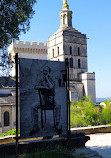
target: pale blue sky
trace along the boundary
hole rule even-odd
[[[110,50],[111,44],[111,0],[68,0],[69,8],[69,9],[73,11],[73,15],[72,19],[73,27],[75,28],[82,33],[87,35],[88,41],[88,71],[91,72],[95,72],[96,78],[96,97],[111,97],[111,48]],[[32,20],[31,21],[31,28],[25,35],[21,33],[20,40],[29,41],[41,41],[46,42],[48,38],[49,37],[56,32],[59,27],[60,23],[59,13],[62,9],[62,0],[41,0],[36,3],[34,7],[35,13]]]

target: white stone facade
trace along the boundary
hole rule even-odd
[[[8,132],[8,131],[16,128],[16,109],[15,96],[12,95],[12,92],[15,92],[15,88],[0,88],[0,95],[4,95],[4,97],[0,97],[0,133],[4,133]],[[8,119],[9,123],[8,125],[5,125],[5,113],[7,113],[10,115],[8,116],[9,120]]]
[[[14,58],[16,53],[18,53],[18,56],[21,58],[27,58],[36,59],[40,59],[47,60],[47,45],[42,42],[36,43],[38,42],[32,42],[32,43],[28,41],[24,42],[25,41],[16,41],[12,42],[10,46],[8,48],[8,53],[10,57],[11,61],[15,62]],[[11,65],[10,74],[13,78],[15,75],[15,64],[13,63]]]
[[[48,60],[65,61],[66,57],[67,58],[69,59],[70,69],[70,80],[78,80],[79,78],[79,74],[85,72],[87,72],[87,43],[86,36],[83,34],[82,34],[74,29],[70,28],[68,28],[64,30],[59,30],[53,35],[48,39],[47,46],[48,56]],[[80,64],[78,63],[80,60]],[[72,66],[71,64],[72,61]]]
[[[95,73],[94,72],[90,73],[91,72],[88,72],[81,74],[82,82],[84,86],[84,91],[86,95],[86,96],[90,96],[93,98],[91,98],[94,103],[96,103],[96,96],[95,83]]]

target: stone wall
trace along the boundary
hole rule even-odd
[[[81,76],[82,82],[84,86],[84,90],[86,95],[89,96],[93,97],[92,98],[92,100],[95,104],[96,102],[96,96],[95,83],[95,73],[94,72],[90,73],[91,72],[85,72],[87,73],[83,73]]]
[[[48,39],[47,46],[48,56],[48,60],[52,60],[59,61],[57,60],[61,61],[64,61],[64,56],[63,52],[64,54],[63,49],[63,38],[62,33],[59,29],[56,33],[49,38]]]
[[[8,132],[8,131],[16,128],[16,105],[6,104],[2,105],[4,104],[0,105],[0,122],[1,124],[0,129],[0,133],[4,133]],[[4,112],[9,112],[9,126],[4,126]],[[20,127],[20,107],[19,109],[18,115],[19,125],[19,129]]]
[[[70,69],[70,76],[73,76],[69,79],[74,80],[80,79],[79,78],[79,74],[85,72],[87,72],[87,42],[86,35],[82,34],[73,28],[71,29],[67,29],[63,31],[63,47],[65,58],[68,58],[70,62],[71,57],[73,60],[73,70]],[[78,60],[80,60],[80,68],[78,65]],[[71,52],[70,50],[71,48]]]
[[[25,41],[18,41],[14,40],[16,41],[12,42],[8,48],[8,52],[9,54],[11,53],[15,53],[19,52],[17,53],[21,52],[24,53],[22,52],[29,53],[40,53],[41,55],[41,53],[46,54],[47,54],[47,45],[42,42],[36,43],[38,42],[32,42],[32,43],[29,41],[23,42]]]
[[[80,99],[82,99],[83,95],[83,84],[80,82],[78,82],[70,81],[70,100],[73,100],[75,102],[79,100]]]
[[[2,132],[5,133],[10,130],[12,129],[12,107],[9,105],[10,106],[6,105],[2,105],[1,108],[1,120],[2,128]],[[9,126],[4,126],[4,112],[7,112],[5,111],[9,112]]]
[[[25,41],[18,41],[14,40],[16,41],[12,42],[8,48],[8,52],[11,62],[12,60],[11,64],[10,69],[10,74],[13,78],[15,75],[15,60],[14,58],[16,53],[18,53],[19,58],[25,58],[38,59],[47,60],[47,45],[42,42],[36,43],[38,42],[32,42],[32,43],[28,41],[24,42]]]

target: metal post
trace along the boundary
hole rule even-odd
[[[67,137],[70,138],[71,136],[70,123],[70,103],[69,90],[69,63],[67,58],[66,60],[66,68],[67,72],[66,70],[67,74],[67,79],[66,83],[67,89],[67,127],[68,125]]]
[[[16,158],[20,157],[18,155],[18,53],[16,53],[15,57],[16,71]]]
[[[69,89],[70,89],[69,82],[69,62],[68,65],[68,117],[69,115],[68,120],[68,126],[69,124],[68,131],[68,136],[71,137],[70,122],[70,102]]]
[[[67,69],[68,65],[68,60],[65,60],[66,68],[66,86],[67,98],[67,136],[68,134],[68,81],[67,83],[68,77]]]

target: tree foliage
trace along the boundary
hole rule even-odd
[[[8,52],[7,48],[10,43],[11,43],[13,39],[19,39],[19,36],[21,32],[26,33],[26,31],[28,31],[30,27],[30,20],[33,16],[34,13],[33,6],[35,4],[36,0],[1,0],[0,3],[0,75],[8,75],[9,73],[9,65],[10,61],[8,56]]]
[[[89,98],[85,97],[84,96],[83,100],[80,100],[75,103],[75,105],[72,101],[71,106],[71,126],[74,127],[79,127],[91,125],[91,126],[98,125],[99,123],[100,108],[95,106],[95,105],[92,101],[90,97]]]
[[[7,45],[11,43],[12,39],[18,39],[20,32],[26,33],[27,29],[28,31],[30,27],[30,20],[32,17],[34,13],[33,8],[34,3],[35,5],[36,0],[1,0],[0,5],[0,49],[2,49],[7,46]]]
[[[83,100],[80,100],[75,103],[73,102],[71,102],[71,127],[82,127],[90,125],[92,126],[101,125],[111,124],[111,100],[109,99],[104,102],[105,104],[105,106],[101,106],[101,105],[98,106],[96,105],[92,102],[90,97],[84,97]]]
[[[110,124],[111,122],[111,100],[109,99],[104,102],[105,104],[106,105],[102,107],[101,118],[101,123],[106,124]]]

